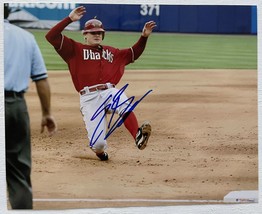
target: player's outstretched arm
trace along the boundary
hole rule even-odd
[[[143,28],[141,36],[137,43],[132,46],[133,53],[132,62],[139,58],[139,57],[143,52],[145,48],[148,37],[152,32],[155,27],[156,27],[156,23],[153,21],[148,21],[150,22],[146,22]]]
[[[77,7],[70,12],[69,16],[70,18],[73,22],[76,21],[80,20],[86,12],[86,10],[84,6],[80,6],[78,7]]]
[[[48,42],[54,46],[56,50],[60,50],[62,46],[66,46],[67,52],[67,53],[71,53],[72,52],[72,48],[69,43],[69,45],[64,44],[64,42],[62,32],[69,24],[80,19],[84,14],[86,12],[85,7],[81,6],[72,10],[68,16],[54,26],[49,31],[45,36]]]
[[[144,26],[142,31],[142,35],[143,37],[147,37],[152,33],[153,29],[157,26],[155,22],[153,21],[148,21],[150,22],[146,22]]]

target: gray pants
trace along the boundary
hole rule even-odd
[[[31,153],[30,130],[30,125],[28,112],[25,100],[23,96],[12,96],[8,95],[10,96],[5,96],[5,119],[6,149],[6,176],[9,199],[12,209],[32,209],[32,191],[30,175],[31,173]]]

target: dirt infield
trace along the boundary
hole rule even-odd
[[[151,121],[152,127],[152,135],[146,149],[142,151],[137,149],[131,136],[123,126],[118,129],[108,138],[110,160],[102,163],[88,147],[87,135],[79,109],[79,97],[72,85],[70,75],[66,72],[50,72],[49,77],[52,93],[52,102],[53,114],[58,122],[59,130],[55,136],[50,138],[46,134],[40,134],[40,127],[41,111],[34,84],[31,84],[26,97],[30,112],[32,131],[32,154],[33,162],[32,177],[35,209],[54,209],[77,208],[173,205],[183,204],[172,202],[164,202],[160,200],[222,200],[225,195],[231,191],[244,190],[258,190],[258,147],[257,90],[257,70],[177,70],[173,71],[127,71],[118,86],[119,89],[126,83],[130,83],[126,92],[128,96],[135,96],[136,100],[142,97],[148,90],[153,89],[152,93],[145,98],[135,110],[140,125],[145,119]],[[70,199],[66,202],[51,201],[51,199]],[[94,199],[112,199],[112,201],[102,202]],[[147,201],[136,201],[136,199],[151,199]],[[36,201],[39,199],[48,199],[45,201]],[[124,199],[116,202],[115,199]]]

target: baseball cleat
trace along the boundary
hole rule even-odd
[[[151,126],[149,122],[144,122],[140,128],[139,127],[138,131],[136,135],[136,138],[135,143],[138,148],[138,149],[143,150],[146,146],[151,133]]]
[[[106,152],[102,152],[104,153],[96,154],[98,158],[99,157],[101,161],[107,161],[108,159],[108,154]]]

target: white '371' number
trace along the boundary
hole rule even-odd
[[[141,10],[140,9],[140,14],[143,16],[148,16],[146,15],[150,16],[154,15],[159,16],[160,10],[160,6],[158,5],[150,5],[144,4],[140,6]]]

